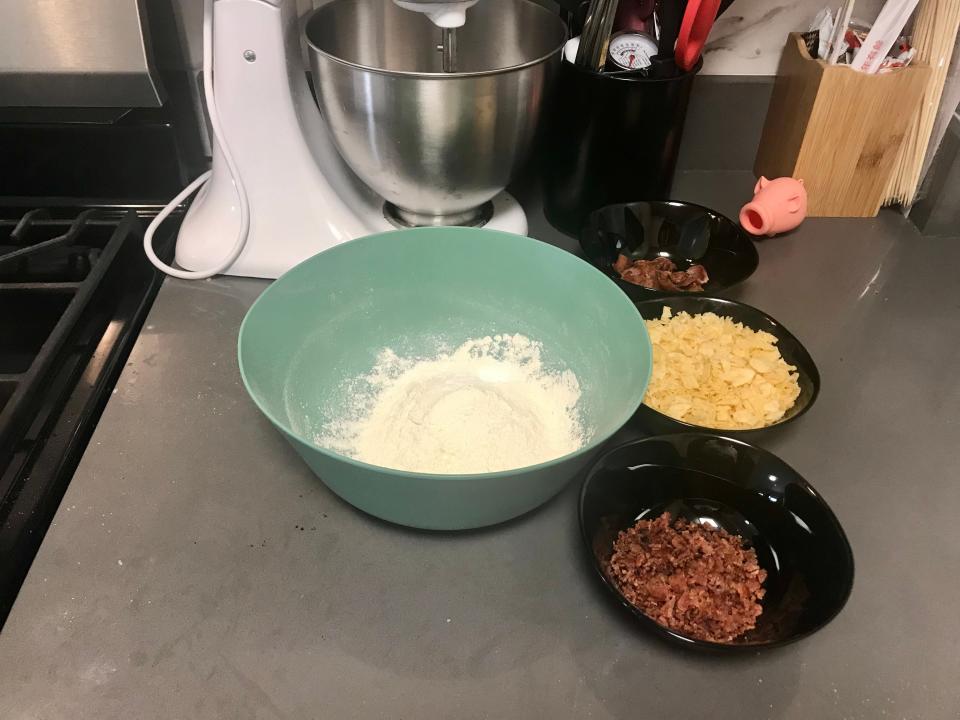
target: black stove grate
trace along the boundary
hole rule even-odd
[[[4,620],[134,342],[163,278],[149,265],[142,251],[143,222],[133,210],[40,208],[0,214],[0,622]],[[169,257],[178,220],[171,218],[157,247]]]

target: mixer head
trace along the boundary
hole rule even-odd
[[[435,25],[442,28],[454,28],[463,26],[466,21],[466,10],[474,5],[479,0],[393,0],[397,5],[405,9],[426,14]]]

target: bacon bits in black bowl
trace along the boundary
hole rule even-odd
[[[613,279],[632,298],[637,300],[680,292],[715,294],[745,280],[754,272],[758,264],[758,254],[750,237],[734,222],[711,209],[690,203],[674,201],[643,201],[604,207],[589,216],[580,236],[580,244],[586,259]]]
[[[609,591],[644,627],[666,639],[686,647],[719,651],[754,650],[788,644],[821,629],[841,611],[852,589],[854,570],[852,551],[839,522],[823,498],[797,472],[771,453],[737,440],[707,434],[691,433],[645,438],[608,451],[589,471],[581,492],[579,508],[581,532],[594,568]]]

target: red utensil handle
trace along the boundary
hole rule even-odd
[[[682,70],[687,71],[693,68],[700,56],[708,36],[716,18],[722,0],[689,0],[683,18],[677,40],[675,54],[675,61]]]

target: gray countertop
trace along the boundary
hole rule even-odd
[[[886,211],[874,220],[808,220],[796,234],[759,243],[761,267],[733,296],[765,309],[801,338],[820,365],[823,393],[806,417],[763,443],[804,474],[829,501],[848,533],[858,565],[853,595],[841,615],[815,636],[778,651],[730,658],[681,652],[640,631],[603,593],[587,567],[576,527],[574,486],[528,517],[492,529],[458,534],[412,532],[358,513],[326,490],[249,401],[236,370],[235,339],[242,316],[267,283],[239,278],[165,284],[0,637],[0,719],[73,718],[706,718],[957,718],[960,712],[960,615],[954,605],[960,589],[960,472],[959,293],[960,241],[921,239],[905,219]],[[732,212],[751,190],[749,177],[692,173],[681,177],[676,194]],[[557,241],[557,235],[536,220],[532,234]]]

